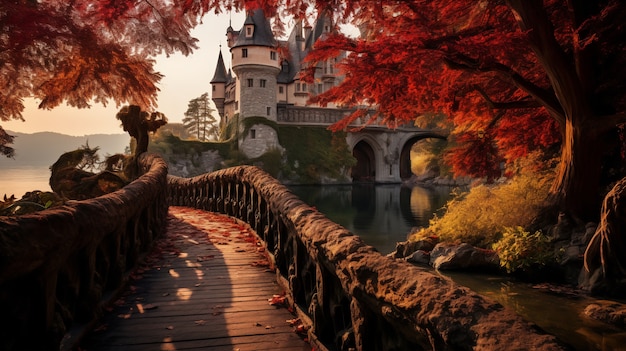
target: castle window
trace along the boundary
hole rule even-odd
[[[296,91],[299,91],[297,92],[301,91],[301,83],[297,83],[296,86]]]
[[[266,110],[267,116],[270,116],[271,114],[271,107],[267,107]]]
[[[251,139],[255,139],[256,137],[256,130],[254,129],[250,129],[250,137]]]
[[[216,87],[214,84],[212,87],[212,91],[215,92],[216,91]]]
[[[253,31],[253,26],[249,25],[247,26],[246,27],[246,37],[252,37]]]
[[[284,87],[283,86],[279,86],[279,93],[282,94],[284,93]]]
[[[319,94],[323,93],[323,84],[318,84],[318,92]]]
[[[270,51],[270,59],[273,60],[277,60],[277,55],[276,51]]]
[[[247,86],[249,87],[253,87],[253,79],[247,79]]]
[[[243,48],[242,51],[242,56],[243,58],[247,58],[248,56],[248,52],[247,48]]]
[[[264,79],[260,79],[260,87],[265,88],[266,86],[266,80]]]
[[[302,91],[307,91],[307,85],[306,83],[302,83]]]

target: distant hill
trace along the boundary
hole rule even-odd
[[[124,152],[126,147],[130,145],[130,136],[127,134],[97,134],[81,136],[72,136],[50,132],[44,132],[29,134],[7,131],[11,135],[15,136],[14,142],[11,146],[15,149],[15,157],[12,159],[0,156],[0,168],[4,168],[24,166],[51,166],[59,157],[63,153],[77,149],[86,144],[93,148],[97,146],[99,150],[100,159],[102,160],[108,155]]]

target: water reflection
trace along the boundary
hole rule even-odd
[[[582,312],[594,299],[588,297],[568,298],[554,294],[545,293],[529,284],[511,281],[505,277],[498,277],[460,272],[447,271],[439,273],[443,276],[449,277],[459,284],[463,285],[508,307],[525,319],[534,323],[543,329],[564,341],[576,350],[585,351],[626,351],[626,333],[622,330],[585,317]]]
[[[434,212],[442,208],[445,203],[449,199],[451,188],[447,187],[428,188],[416,187],[403,187],[398,184],[386,185],[362,184],[353,185],[291,186],[290,189],[305,202],[315,207],[333,221],[340,224],[352,232],[358,235],[366,242],[385,254],[394,250],[396,242],[404,241],[413,228],[426,226],[432,217]]]

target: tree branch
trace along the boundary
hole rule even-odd
[[[560,124],[565,122],[565,114],[558,100],[551,90],[543,89],[527,80],[509,67],[502,64],[496,63],[489,65],[481,65],[479,60],[474,59],[460,53],[455,53],[444,58],[444,61],[450,68],[480,73],[491,72],[499,73],[508,78],[519,88],[528,93],[539,104],[547,109],[550,113]]]
[[[531,48],[535,53],[540,63],[543,67],[551,83],[554,95],[559,102],[564,118],[577,124],[585,123],[587,119],[593,116],[580,79],[575,72],[571,57],[567,55],[554,35],[554,27],[544,7],[542,0],[506,0],[514,15],[520,29],[526,33]]]
[[[481,86],[475,85],[474,87],[476,91],[478,91],[492,109],[504,110],[513,109],[534,108],[543,107],[540,103],[535,100],[523,100],[503,102],[494,102],[487,94]]]

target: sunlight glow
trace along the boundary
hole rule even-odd
[[[190,268],[196,268],[201,267],[203,266],[199,263],[193,262],[189,260],[185,260],[186,266]]]
[[[171,269],[170,268],[169,273],[173,278],[179,278],[180,276],[180,274],[173,269]]]
[[[163,351],[175,351],[176,349],[175,345],[172,342],[172,338],[170,337],[165,337],[163,340],[163,344],[161,344],[160,350]]]
[[[176,294],[179,299],[185,301],[190,300],[191,297],[193,293],[190,289],[186,288],[179,288]]]

